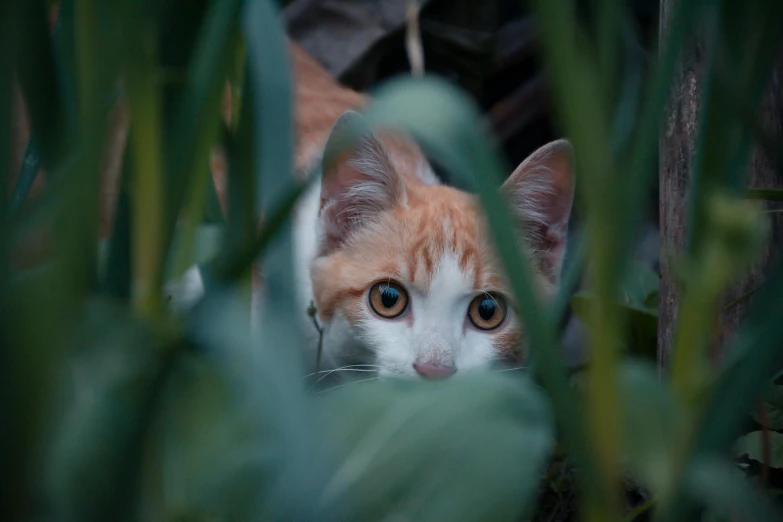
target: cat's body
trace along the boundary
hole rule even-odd
[[[419,148],[402,136],[369,136],[322,173],[322,179],[301,199],[294,216],[294,239],[300,320],[311,351],[307,358],[314,362],[318,334],[306,312],[313,301],[324,333],[324,369],[350,364],[370,364],[382,376],[418,376],[434,379],[486,368],[499,361],[518,362],[523,356],[523,331],[507,293],[502,272],[494,256],[476,197],[440,184]],[[541,148],[512,174],[503,188],[533,251],[541,295],[546,296],[557,284],[573,193],[573,179],[568,142],[558,141]],[[337,84],[320,65],[294,43],[290,46],[296,92],[296,165],[300,170],[319,161],[334,126],[348,124],[361,117],[349,109],[359,109],[370,100]],[[190,270],[182,280],[170,286],[176,306],[188,305],[203,292],[197,269]],[[101,204],[101,232],[106,235],[116,201],[114,190],[109,190]],[[213,176],[221,203],[225,206],[225,161],[213,161]],[[121,130],[128,126],[126,117],[114,123]],[[117,173],[107,170],[108,187]]]

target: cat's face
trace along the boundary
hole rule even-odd
[[[321,320],[338,346],[334,356],[342,363],[377,364],[381,376],[418,376],[437,379],[489,367],[498,362],[519,363],[523,356],[523,327],[516,314],[479,205],[475,197],[447,186],[429,185],[395,171],[380,142],[371,137],[324,174],[319,224],[321,235],[320,253],[311,267],[314,296]],[[567,143],[556,142],[557,147],[546,149],[537,162],[534,155],[514,173],[504,187],[520,218],[527,219],[520,232],[534,236],[531,247],[539,251],[536,259],[537,281],[544,296],[556,285],[572,196],[572,180]],[[553,171],[565,165],[568,171],[566,179]],[[548,215],[557,215],[557,224]]]

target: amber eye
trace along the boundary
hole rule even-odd
[[[406,310],[408,302],[408,295],[402,286],[395,282],[391,281],[383,281],[372,286],[369,293],[369,299],[370,305],[375,312],[382,317],[390,319],[398,317]]]
[[[485,293],[475,298],[469,305],[468,314],[470,320],[473,325],[482,330],[492,330],[500,326],[503,322],[506,316],[507,308],[505,301],[501,295],[494,293]]]

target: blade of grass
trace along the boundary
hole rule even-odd
[[[0,344],[4,347],[0,352],[0,425],[7,427],[0,431],[0,458],[4,464],[0,473],[0,495],[4,500],[0,509],[3,520],[18,520],[27,517],[24,486],[30,468],[26,460],[27,453],[24,444],[25,419],[28,412],[23,411],[19,401],[14,399],[19,389],[17,380],[19,376],[14,367],[12,351],[15,347],[11,343],[12,320],[14,309],[9,301],[6,285],[8,280],[7,223],[6,191],[7,185],[4,181],[0,186]],[[19,1],[8,1],[0,4],[0,165],[10,165],[12,137],[11,133],[12,109],[12,78],[18,35],[15,23]]]
[[[774,189],[753,188],[744,190],[744,197],[747,199],[751,199],[773,201],[783,201],[783,189]]]
[[[569,246],[571,252],[568,256],[563,268],[563,274],[561,278],[560,287],[555,298],[551,303],[549,317],[558,324],[561,329],[565,327],[565,324],[569,315],[569,305],[571,297],[576,290],[583,276],[587,259],[587,235],[582,230],[577,237],[575,243]]]
[[[618,89],[617,80],[619,76],[619,53],[621,46],[621,40],[622,28],[627,16],[625,3],[617,0],[596,0],[595,5],[595,11],[597,15],[597,56],[601,80],[605,97],[605,103],[612,107]]]
[[[244,90],[247,94],[237,114],[239,121],[231,120],[236,126],[236,133],[226,133],[225,145],[228,158],[228,177],[227,184],[228,200],[226,222],[226,229],[223,239],[223,245],[213,266],[224,268],[244,250],[255,242],[259,214],[256,205],[256,184],[253,151],[252,109],[253,103],[252,99],[253,91],[249,83],[249,77],[246,77]],[[252,273],[249,269],[260,251],[256,251],[245,257],[240,270],[244,269],[242,285],[246,290],[250,299],[252,299]]]
[[[26,106],[34,133],[31,137],[28,149],[32,147],[38,151],[43,159],[43,164],[50,166],[62,159],[69,136],[65,133],[66,117],[63,94],[59,89],[61,85],[48,24],[48,18],[43,2],[25,2],[21,15],[16,21],[23,27],[21,33],[23,38],[20,48],[21,55],[17,61],[17,75],[25,97]],[[27,175],[34,177],[38,169]]]
[[[711,33],[712,42],[706,44],[712,56],[708,61],[708,70],[704,83],[703,105],[701,110],[691,196],[689,253],[697,252],[707,231],[707,202],[714,191],[724,189],[739,194],[745,182],[746,167],[752,144],[749,130],[740,124],[735,112],[725,108],[735,105],[727,90],[716,86],[721,69],[732,70],[731,76],[738,83],[735,92],[742,93],[741,97],[758,102],[771,74],[773,61],[777,55],[782,28],[779,22],[783,14],[783,5],[779,2],[756,2],[749,4],[735,0],[725,0],[714,4],[713,11],[718,28]],[[752,32],[734,29],[738,25],[755,28]]]
[[[56,235],[60,244],[58,250],[65,253],[63,257],[66,263],[64,287],[75,295],[83,295],[93,289],[97,278],[97,257],[99,178],[99,155],[103,142],[103,131],[102,112],[95,102],[102,93],[101,84],[104,75],[102,53],[97,24],[99,17],[94,0],[74,0],[73,32],[74,58],[79,124],[77,165],[64,185],[68,209],[59,221],[61,228]]]
[[[110,238],[107,260],[103,278],[103,285],[107,292],[114,297],[121,300],[128,300],[131,296],[131,225],[129,187],[133,170],[132,158],[127,146],[124,152],[123,166],[119,183],[119,192],[117,198],[114,221]]]
[[[154,319],[160,311],[162,303],[161,292],[163,281],[163,246],[161,234],[161,225],[164,215],[164,203],[162,162],[162,96],[157,79],[158,53],[156,46],[157,20],[140,10],[135,10],[136,32],[135,51],[132,55],[127,78],[127,91],[129,104],[133,115],[133,123],[129,130],[129,143],[134,169],[131,181],[130,207],[132,239],[132,270],[131,301],[136,313],[148,319]]]
[[[248,0],[243,7],[241,18],[247,56],[246,74],[254,96],[244,102],[251,104],[248,111],[252,116],[252,145],[257,208],[264,213],[284,198],[291,182],[294,138],[291,73],[289,69],[287,41],[282,28],[280,16],[272,2],[265,0]],[[282,375],[301,374],[301,362],[298,348],[304,346],[297,317],[305,317],[305,311],[297,309],[295,296],[289,290],[295,286],[293,267],[294,263],[290,221],[280,227],[276,243],[264,256],[265,279],[262,292],[259,325],[261,348],[274,356]],[[282,488],[279,500],[301,519],[315,518],[314,506],[311,502],[321,478],[321,472],[309,444],[309,433],[302,427],[307,425],[307,416],[302,395],[296,393],[288,398],[289,406],[281,420],[283,430],[289,431],[291,444],[302,449],[288,459],[287,471],[279,480],[288,487]]]
[[[617,291],[622,260],[615,255],[618,240],[621,236],[620,226],[625,220],[618,199],[622,193],[615,188],[620,181],[613,173],[607,106],[600,80],[576,22],[574,12],[562,2],[541,1],[535,4],[541,27],[547,63],[553,75],[556,96],[560,105],[559,115],[575,146],[579,176],[578,191],[584,202],[587,215],[587,230],[590,235],[591,281],[594,286],[598,304],[590,325],[591,362],[588,385],[588,399],[590,435],[598,456],[602,497],[588,496],[590,515],[605,520],[619,520],[615,479],[621,435],[617,417],[618,403],[616,368],[622,321],[611,304]]]
[[[297,183],[291,182],[288,190],[264,218],[261,231],[252,241],[243,244],[234,255],[216,261],[214,268],[214,276],[219,280],[230,282],[246,275],[252,262],[263,255],[277,237],[284,225],[289,219],[299,198],[313,182],[319,179],[320,171],[313,171],[306,178],[305,183]]]
[[[175,114],[173,125],[167,135],[175,136],[168,146],[170,150],[166,159],[167,182],[166,187],[167,204],[165,218],[162,223],[162,242],[168,254],[177,260],[187,259],[187,252],[181,254],[170,251],[177,220],[187,193],[191,195],[192,186],[198,178],[202,177],[208,165],[209,154],[218,134],[222,91],[226,75],[229,69],[231,54],[235,48],[233,44],[238,34],[237,19],[242,2],[238,0],[210,1],[205,18],[205,24],[198,36],[188,68],[188,80]],[[184,225],[182,248],[187,249],[192,246],[192,237],[203,216],[203,207],[194,215],[189,215]]]
[[[24,154],[21,169],[9,201],[8,202],[8,211],[12,212],[19,208],[25,201],[38,173],[40,166],[40,156],[38,152],[38,148],[37,141],[33,132],[31,132],[27,147]]]

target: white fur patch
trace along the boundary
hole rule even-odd
[[[205,290],[203,280],[198,266],[194,265],[187,270],[180,278],[167,283],[164,288],[164,295],[170,298],[169,306],[176,313],[183,313],[192,307],[204,294]]]

